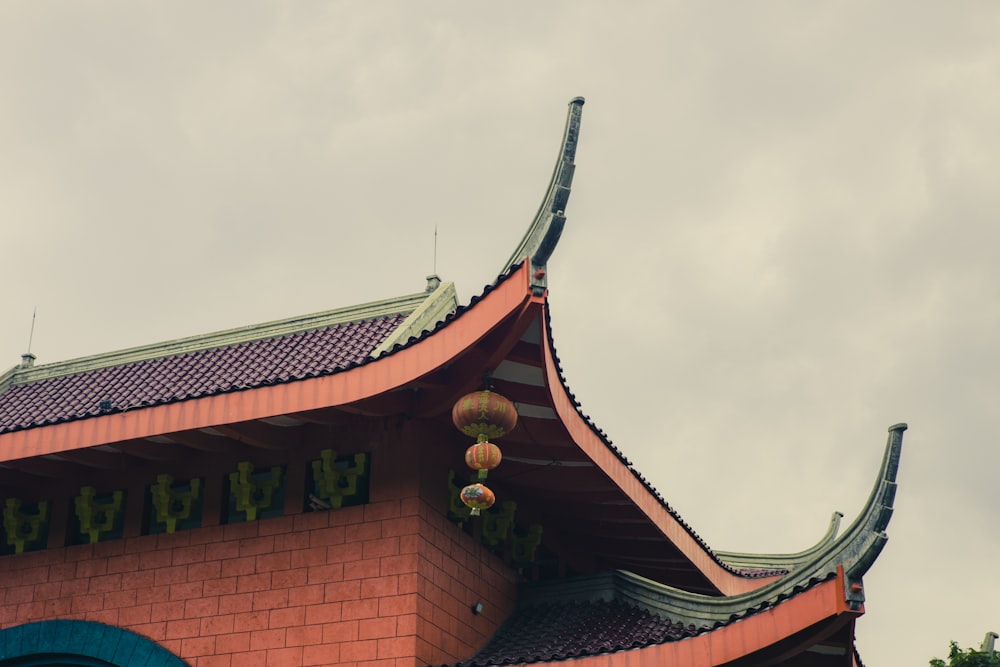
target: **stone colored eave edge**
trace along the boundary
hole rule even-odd
[[[430,294],[424,292],[310,314],[156,343],[26,368],[15,366],[0,376],[0,393],[14,385],[153,359],[228,346],[315,329],[403,313],[410,314],[439,296],[440,289]]]
[[[536,296],[542,296],[547,287],[547,262],[559,241],[566,222],[565,210],[570,196],[575,167],[575,157],[579,138],[582,116],[582,108],[585,102],[584,97],[575,97],[569,103],[564,129],[556,162],[542,201],[536,214],[520,242],[504,265],[502,272],[506,272],[512,265],[525,259],[530,263],[532,292]]]
[[[761,553],[722,551],[715,552],[719,558],[734,568],[741,569],[777,570],[792,571],[798,569],[802,564],[810,561],[820,552],[836,540],[843,515],[840,511],[836,511],[832,515],[825,533],[817,543],[808,549],[792,553]]]
[[[744,609],[755,604],[752,600],[758,598],[766,599],[779,594],[782,589],[799,585],[811,578],[827,575],[842,564],[852,584],[860,585],[861,577],[873,563],[888,539],[884,531],[891,517],[896,486],[895,479],[902,447],[902,435],[908,425],[900,423],[889,428],[889,436],[873,488],[865,505],[853,523],[839,538],[830,539],[839,525],[836,515],[827,532],[817,545],[799,554],[790,554],[795,560],[796,569],[751,592],[720,598],[715,598],[673,589],[678,597],[695,602],[699,600],[718,600],[726,604],[730,602]],[[546,297],[546,313],[544,328],[560,383],[579,416],[640,483],[695,541],[715,563],[733,575],[744,578],[758,578],[742,572],[719,557],[634,466],[584,411],[574,393],[570,390],[556,350],[551,322],[551,306]],[[864,601],[863,589],[853,592],[847,590],[847,597],[857,606]],[[736,613],[739,609],[730,609],[726,614]]]
[[[525,596],[526,602],[535,603],[547,600],[586,599],[587,591],[614,590],[617,598],[638,605],[672,620],[701,627],[711,627],[773,605],[812,585],[816,581],[825,580],[839,571],[844,573],[844,601],[852,610],[861,611],[864,600],[864,590],[861,579],[877,558],[887,540],[885,530],[891,517],[896,487],[895,480],[902,448],[902,435],[906,428],[906,424],[897,424],[890,428],[884,455],[872,490],[865,505],[855,520],[842,535],[818,550],[798,570],[747,593],[716,597],[687,592],[625,571],[580,577],[578,584],[559,582],[533,585]]]
[[[449,281],[441,284],[380,344],[371,352],[370,357],[377,358],[385,354],[395,346],[412,338],[419,337],[423,332],[433,330],[437,324],[456,312],[459,304],[454,283]]]
[[[815,577],[772,602],[746,609],[709,625],[689,625],[689,636],[637,646],[585,652],[578,655],[544,660],[524,660],[517,662],[504,662],[497,665],[544,665],[571,660],[578,664],[599,666],[660,664],[671,665],[721,665],[750,655],[787,636],[789,628],[793,633],[805,629],[821,620],[842,617],[852,620],[862,616],[864,609],[851,609],[838,593],[844,588],[846,578],[842,567],[823,577]],[[478,663],[474,658],[442,667],[461,667]],[[598,576],[613,577],[623,573],[606,573]],[[663,614],[662,610],[648,609],[652,614]],[[712,655],[720,648],[722,656]],[[775,619],[776,614],[784,618],[780,622]],[[590,598],[594,601],[607,598]],[[671,623],[679,619],[670,618]]]

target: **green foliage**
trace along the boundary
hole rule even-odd
[[[947,662],[938,658],[934,658],[929,661],[930,667],[1000,667],[1000,652],[995,653],[991,658],[988,654],[980,652],[971,648],[964,650],[960,649],[956,642],[952,641],[950,644],[950,648]]]

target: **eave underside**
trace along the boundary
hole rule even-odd
[[[123,474],[150,474],[170,462],[184,462],[184,469],[248,458],[268,461],[290,450],[315,451],[325,443],[344,440],[384,427],[386,419],[427,420],[447,425],[452,404],[462,394],[481,388],[485,372],[491,374],[494,389],[517,403],[521,417],[515,431],[498,441],[506,460],[488,479],[500,502],[515,500],[521,521],[549,526],[544,538],[548,552],[562,554],[561,572],[586,573],[623,568],[692,592],[714,595],[740,579],[725,571],[685,529],[679,525],[579,415],[558,378],[545,323],[546,299],[532,295],[523,266],[448,324],[382,358],[338,374],[4,434],[0,444],[0,484],[25,498],[44,497],[45,490],[85,477],[97,484],[111,484]],[[465,437],[453,430],[454,457],[443,464],[462,474]],[[580,435],[590,439],[590,451],[580,444]],[[650,508],[662,514],[651,517]]]

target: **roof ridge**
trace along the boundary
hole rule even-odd
[[[0,393],[12,386],[52,378],[199,351],[227,347],[253,341],[285,336],[308,330],[361,321],[367,319],[414,312],[432,295],[425,292],[412,294],[304,315],[296,316],[123,349],[30,367],[15,366],[0,376]]]
[[[427,294],[427,298],[415,309],[411,312],[404,322],[398,327],[380,344],[370,353],[370,357],[377,358],[387,353],[397,344],[408,340],[412,337],[419,337],[425,331],[432,331],[438,323],[443,321],[450,315],[456,312],[459,305],[454,282],[449,281],[439,284],[437,288]]]

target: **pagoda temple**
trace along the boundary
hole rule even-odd
[[[339,667],[480,667],[565,662],[571,667],[858,666],[854,626],[864,612],[864,577],[886,543],[905,424],[892,426],[870,496],[857,518],[842,530],[838,513],[815,546],[790,555],[713,552],[581,409],[561,372],[549,319],[548,263],[565,225],[584,101],[572,100],[552,179],[538,213],[495,281],[463,306],[452,284],[432,276],[421,293],[58,363],[37,364],[30,354],[0,378],[0,667],[35,665],[266,667],[329,665]]]

